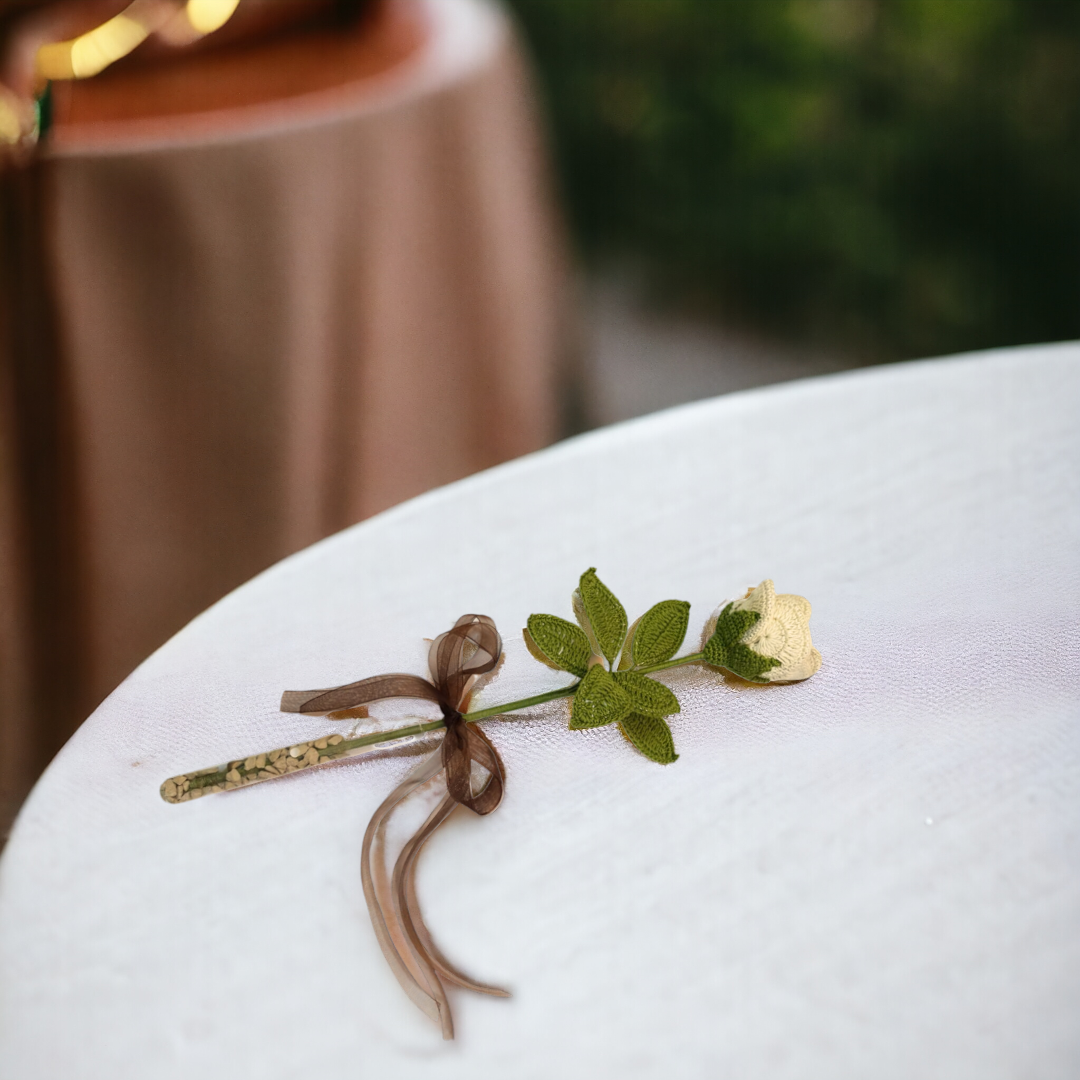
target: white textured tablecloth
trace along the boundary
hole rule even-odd
[[[0,1075],[11,1080],[216,1076],[264,1078],[687,1077],[1066,1080],[1080,1074],[1080,346],[1064,345],[889,367],[721,398],[598,432],[421,497],[290,558],[208,610],[136,671],[74,736],[31,794],[3,859],[0,889]],[[692,601],[690,642],[715,604],[765,577],[812,600],[822,672],[799,686],[736,691],[701,671],[670,674],[684,710],[672,723],[681,760],[665,768],[642,759],[612,729],[569,733],[561,702],[486,727],[508,767],[507,799],[489,819],[460,812],[423,855],[418,885],[436,939],[471,975],[513,987],[511,1001],[454,995],[458,1040],[447,1045],[396,985],[378,950],[364,907],[357,856],[367,817],[416,758],[369,759],[179,806],[162,803],[157,787],[167,775],[327,732],[332,722],[277,712],[280,690],[331,685],[388,670],[423,670],[424,642],[469,610],[493,615],[508,641],[508,663],[483,700],[502,701],[561,682],[526,654],[518,631],[532,610],[569,615],[568,593],[591,564],[635,615],[668,596]]]

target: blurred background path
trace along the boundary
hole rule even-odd
[[[832,354],[746,331],[726,330],[717,322],[664,310],[651,303],[635,285],[612,275],[592,279],[581,287],[581,426],[596,427],[716,395],[861,366],[856,357]]]
[[[508,0],[533,58],[549,123],[563,199],[579,258],[598,287],[588,310],[603,419],[644,408],[643,391],[615,385],[618,370],[640,387],[655,384],[656,403],[833,366],[935,356],[977,349],[1076,338],[1080,329],[1080,5],[1072,0]],[[633,265],[641,303],[605,281],[610,266]]]

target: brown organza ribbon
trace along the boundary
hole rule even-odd
[[[443,982],[494,996],[509,996],[506,991],[476,983],[452,967],[433,942],[421,916],[415,888],[416,863],[423,846],[460,804],[483,816],[494,811],[501,801],[504,788],[503,765],[493,745],[476,725],[467,723],[461,717],[480,678],[494,670],[501,658],[501,639],[493,621],[485,615],[463,615],[451,630],[437,637],[429,651],[430,681],[407,673],[380,675],[328,690],[284,692],[281,703],[282,711],[316,714],[333,713],[380,700],[398,697],[430,700],[441,708],[447,729],[439,750],[422,761],[375,811],[364,835],[361,870],[364,892],[376,937],[392,970],[409,997],[441,1027],[444,1039],[453,1039],[453,1022]],[[413,793],[443,772],[447,793],[402,849],[387,880],[384,832],[392,812]],[[474,783],[474,764],[484,776],[478,789]]]

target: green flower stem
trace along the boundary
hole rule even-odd
[[[473,723],[502,713],[520,710],[561,698],[573,695],[580,682],[575,682],[569,686],[516,701],[503,705],[494,706],[470,712],[462,715],[466,722]]]
[[[445,721],[441,719],[369,734],[345,740],[338,745],[337,754],[371,745],[424,734],[445,728]],[[467,713],[463,718],[470,723],[485,719],[503,713],[527,708],[573,694],[579,684],[575,683],[570,686],[509,703]]]
[[[171,778],[162,785],[162,797],[169,802],[182,802],[209,792],[228,790],[233,786],[260,782],[304,768],[349,758],[371,746],[423,735],[445,728],[445,720],[440,719],[344,739],[335,735],[254,756],[252,760],[239,760]],[[465,714],[463,718],[470,723],[525,709],[561,698],[573,696],[581,684],[580,680],[567,686],[504,704],[481,709]],[[704,654],[699,653],[636,669],[641,674],[702,662]],[[295,768],[284,773],[275,771],[274,762],[280,762],[283,753],[298,761]],[[311,753],[316,755],[315,760],[307,760]]]
[[[427,722],[370,734],[343,741],[340,745],[339,753],[366,746],[423,734],[432,731],[441,729],[445,727],[445,722],[441,719],[435,721]]]
[[[634,669],[642,674],[648,674],[659,671],[669,669],[694,663],[700,663],[704,662],[704,652],[697,653],[663,662]]]
[[[499,715],[525,709],[557,699],[573,696],[580,682],[575,682],[569,686],[500,705],[480,709],[464,714],[463,719],[470,724]],[[424,734],[445,728],[445,722],[441,719],[361,736],[346,740],[341,745],[341,752],[379,743]],[[642,675],[696,663],[703,662],[703,653],[696,653],[687,656],[637,669]]]

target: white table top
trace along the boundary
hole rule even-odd
[[[1080,632],[1080,347],[1066,344],[855,372],[721,398],[603,430],[421,497],[288,559],[205,612],[131,676],[62,750],[27,802],[2,861],[0,898],[0,1075],[19,1080],[170,1077],[503,1077],[1059,1078],[1080,1074]],[[420,894],[439,944],[472,975],[514,989],[511,1001],[454,995],[458,1040],[448,1044],[404,996],[381,959],[364,907],[357,856],[367,817],[416,758],[363,760],[177,806],[157,796],[165,776],[332,731],[331,721],[277,712],[279,692],[423,667],[424,642],[466,611],[490,613],[507,639],[508,663],[483,700],[497,702],[565,682],[527,656],[518,633],[532,610],[569,615],[569,591],[592,564],[634,615],[668,596],[692,601],[690,642],[717,603],[765,577],[812,600],[822,672],[798,686],[736,691],[701,671],[670,674],[684,711],[672,724],[681,760],[664,768],[637,756],[612,729],[569,733],[562,702],[536,709],[529,719],[485,725],[507,764],[507,799],[488,819],[461,812],[433,839],[420,864]]]

